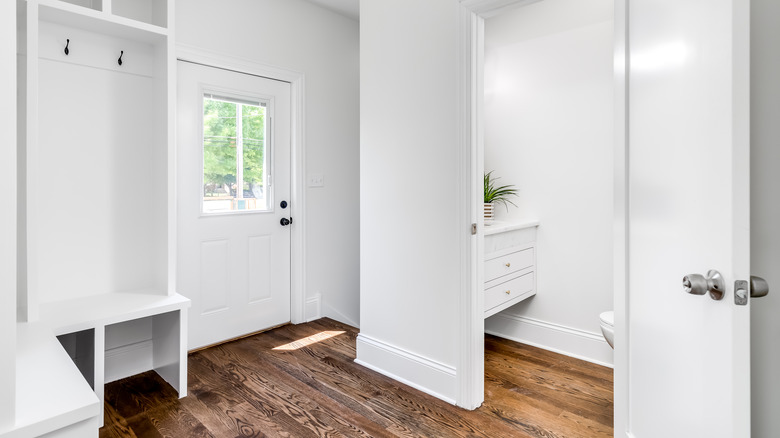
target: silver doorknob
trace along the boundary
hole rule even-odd
[[[767,281],[760,277],[754,276],[750,276],[750,296],[753,298],[763,297],[767,295],[769,291],[769,287]]]
[[[706,277],[699,274],[692,274],[688,275],[683,278],[683,287],[685,292],[696,295],[703,295],[708,292],[713,300],[720,300],[723,298],[725,290],[725,283],[721,274],[715,270],[709,270]]]

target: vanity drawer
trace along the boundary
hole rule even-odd
[[[530,272],[523,275],[485,290],[484,303],[486,313],[492,309],[508,302],[519,298],[534,290],[534,273]]]
[[[528,248],[523,250],[500,256],[496,258],[485,261],[484,272],[484,281],[487,282],[495,279],[532,266],[534,265],[534,248]]]

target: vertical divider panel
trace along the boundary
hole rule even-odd
[[[5,195],[6,204],[0,212],[0,352],[0,427],[0,431],[15,422],[16,366],[16,275],[17,227],[16,168],[17,164],[16,121],[16,99],[10,98],[2,102],[0,112],[5,115],[0,122],[0,127],[6,136],[0,154],[0,185],[11,188],[10,193]],[[16,96],[16,64],[16,1],[8,1],[0,3],[0,58],[0,82],[4,96]]]
[[[26,216],[27,238],[26,243],[27,265],[27,275],[26,302],[21,305],[25,311],[20,320],[26,322],[33,322],[39,320],[38,297],[38,266],[37,259],[38,251],[37,226],[38,212],[35,206],[35,195],[37,191],[38,139],[38,74],[39,70],[38,39],[38,1],[28,0],[26,5],[27,11],[27,35],[26,102],[26,193],[27,207]]]
[[[179,325],[178,329],[179,333],[179,339],[180,347],[178,352],[179,356],[179,379],[178,392],[179,398],[187,397],[188,391],[188,306],[179,310]]]
[[[153,110],[155,114],[155,125],[154,178],[164,190],[156,194],[152,204],[156,223],[154,229],[159,234],[156,239],[160,244],[155,263],[156,286],[160,293],[170,295],[175,291],[170,287],[170,274],[169,270],[171,250],[170,244],[169,213],[171,198],[169,191],[169,170],[168,160],[170,136],[169,129],[171,125],[167,115],[168,111],[168,74],[167,59],[169,55],[167,50],[168,42],[167,40],[158,44],[154,49],[155,62],[154,77],[155,100]]]
[[[167,126],[167,189],[167,237],[168,241],[167,256],[167,289],[169,294],[176,293],[177,253],[177,190],[176,183],[177,179],[176,172],[177,163],[176,128],[176,104],[177,100],[175,38],[175,0],[167,0],[167,21],[168,35],[165,46],[164,71],[161,77],[167,88],[161,95],[165,96],[165,103]],[[186,351],[187,347],[185,342],[181,348]]]
[[[153,316],[153,368],[160,376],[179,392],[180,397],[186,396],[186,382],[182,386],[181,375],[183,371],[181,353],[183,350],[181,332],[182,311],[175,311]]]
[[[105,399],[104,387],[105,377],[105,326],[99,325],[94,328],[94,346],[95,350],[94,361],[94,390],[100,402],[101,412],[104,405]],[[99,427],[104,426],[104,414],[98,415]]]

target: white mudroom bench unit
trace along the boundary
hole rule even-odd
[[[19,227],[16,355],[15,422],[0,428],[0,437],[96,437],[103,420],[103,383],[153,369],[184,397],[187,389],[187,316],[190,300],[176,293],[175,92],[174,0],[17,0],[18,101],[18,135]]]

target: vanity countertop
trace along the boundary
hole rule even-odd
[[[498,221],[494,221],[488,225],[486,222],[484,229],[484,235],[491,235],[510,231],[519,230],[527,228],[536,227],[539,225],[539,221],[511,222]]]

